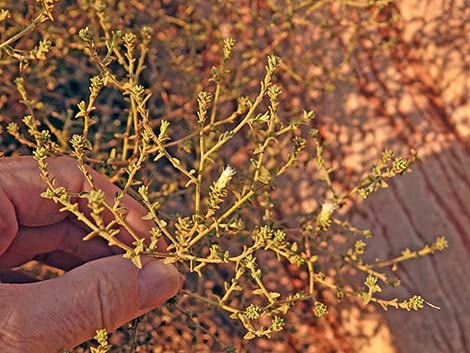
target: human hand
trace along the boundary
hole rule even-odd
[[[177,293],[183,282],[174,266],[163,264],[162,260],[143,258],[143,267],[140,271],[128,260],[117,254],[101,238],[94,238],[86,242],[81,239],[88,231],[66,213],[59,211],[60,206],[40,196],[46,187],[40,176],[37,162],[31,157],[0,158],[0,283],[0,345],[2,353],[54,353],[77,345],[93,337],[97,329],[105,328],[110,332],[134,318],[162,304]],[[64,157],[49,158],[48,164],[51,177],[55,177],[57,185],[65,186],[71,192],[89,191],[90,187],[72,159]],[[29,280],[12,269],[33,259],[69,271],[57,278],[33,283],[20,283]],[[141,220],[147,212],[139,203],[126,195],[122,203],[128,210],[126,221],[137,234],[148,234],[153,223]],[[95,171],[91,171],[97,188],[104,190],[108,202],[112,202],[114,194],[118,189]],[[131,236],[123,229],[118,236],[120,240],[130,243]],[[79,199],[79,207],[82,212],[88,213],[85,200]],[[165,251],[166,246],[162,240],[158,245],[160,251]]]

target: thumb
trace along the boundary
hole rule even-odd
[[[9,297],[8,309],[0,304],[0,316],[8,318],[0,328],[0,341],[2,345],[2,352],[28,352],[47,353],[58,352],[65,348],[71,348],[93,337],[97,329],[105,328],[109,333],[134,318],[162,304],[177,293],[181,285],[180,275],[174,266],[164,264],[162,260],[145,259],[141,270],[137,269],[129,260],[123,259],[120,254],[87,263],[65,274],[64,276],[36,283],[16,285],[0,284],[0,296],[3,302]]]

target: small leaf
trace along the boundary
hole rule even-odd
[[[255,336],[252,332],[247,332],[244,336],[243,338],[246,340],[250,340],[256,337]]]
[[[131,257],[131,260],[134,265],[139,269],[143,269],[142,268],[141,256],[139,255]]]
[[[260,288],[253,290],[252,294],[253,293],[255,295],[263,295],[264,292],[263,291],[261,288]]]
[[[298,246],[296,242],[295,242],[293,243],[292,243],[291,247],[291,251],[293,252],[297,252],[298,248]]]
[[[83,241],[87,241],[91,239],[99,234],[99,230],[94,230],[96,231],[92,231],[82,238]]]
[[[172,257],[166,257],[164,260],[164,264],[169,264],[177,262],[176,258]]]
[[[237,319],[238,317],[238,312],[235,312],[233,313],[228,317],[232,319]]]

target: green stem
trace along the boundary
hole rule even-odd
[[[49,18],[45,13],[44,11],[37,16],[33,20],[29,25],[19,32],[8,39],[1,43],[0,44],[0,49],[2,49],[7,46],[16,41],[22,37],[27,33],[32,30],[39,24],[43,22]]]
[[[187,290],[180,291],[184,294],[188,295],[190,297],[197,299],[197,300],[210,305],[216,307],[220,308],[231,313],[238,313],[241,311],[237,309],[224,304],[220,304],[219,302],[208,299],[193,293]]]
[[[252,190],[251,189],[248,193],[239,200],[213,223],[212,222],[211,226],[200,233],[188,243],[187,248],[189,248],[196,244],[198,242],[217,227],[219,223],[226,219],[227,218],[252,196],[256,193]]]

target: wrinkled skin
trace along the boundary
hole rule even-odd
[[[77,345],[94,336],[97,329],[105,328],[110,332],[126,322],[160,305],[177,293],[183,281],[175,268],[158,260],[147,258],[143,260],[143,267],[140,271],[128,260],[123,258],[118,249],[110,248],[101,238],[94,238],[86,242],[81,239],[88,231],[69,214],[59,211],[60,206],[39,196],[45,189],[45,183],[41,180],[37,162],[31,157],[0,158],[0,345],[2,353],[54,353]],[[77,167],[74,160],[66,157],[48,158],[50,177],[56,177],[56,186],[64,186],[71,192],[89,191],[90,187]],[[63,276],[39,282],[13,269],[33,259],[67,271]],[[127,196],[122,203],[128,210],[126,220],[137,234],[148,235],[153,223],[141,220],[146,211],[138,202]],[[96,186],[104,191],[106,199],[111,203],[117,187],[108,182],[106,178],[91,170]],[[129,244],[133,241],[128,233],[121,231],[117,238]],[[80,211],[89,213],[85,200],[81,199],[79,203]],[[165,251],[166,245],[161,241],[158,246],[160,251]],[[111,215],[106,213],[105,218],[110,219]]]

